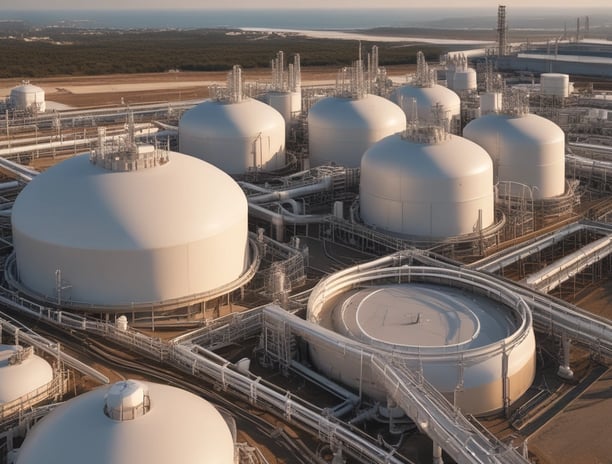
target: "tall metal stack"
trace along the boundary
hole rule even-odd
[[[508,54],[507,36],[508,30],[506,19],[506,5],[499,5],[498,10],[498,25],[497,29],[498,39],[498,56],[504,56]]]

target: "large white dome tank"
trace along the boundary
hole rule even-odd
[[[237,101],[208,100],[190,109],[183,114],[179,122],[179,151],[202,159],[214,165],[229,174],[241,175],[253,170],[271,171],[285,167],[285,119],[276,109],[255,99],[247,98]]]
[[[63,161],[34,178],[19,195],[12,210],[12,223],[18,278],[25,289],[37,297],[54,301],[61,299],[83,307],[159,303],[198,296],[226,286],[242,275],[248,263],[247,199],[237,183],[218,168],[193,157],[141,145],[137,153],[138,162],[116,156],[116,152],[107,153],[105,157],[85,154]],[[62,288],[58,296],[58,282]]]
[[[502,410],[523,395],[532,384],[535,374],[535,341],[529,309],[520,297],[490,282],[464,276],[461,270],[443,269],[404,265],[400,257],[390,257],[388,261],[347,269],[324,279],[314,288],[308,302],[307,319],[350,340],[351,349],[336,337],[333,344],[309,343],[310,358],[320,372],[376,400],[385,401],[388,395],[384,381],[369,362],[367,352],[371,350],[382,359],[422,373],[427,380],[451,401],[455,401],[463,413],[481,415]],[[479,282],[472,285],[468,278]]]
[[[10,97],[11,103],[16,109],[21,111],[32,110],[38,112],[44,112],[46,108],[45,93],[43,89],[37,86],[31,84],[27,81],[23,81],[22,85],[16,87],[11,90]]]
[[[394,233],[413,236],[442,238],[471,233],[490,226],[494,221],[493,167],[489,155],[478,145],[461,137],[448,134],[439,141],[427,140],[418,141],[404,133],[389,136],[373,145],[363,156],[361,164],[360,191],[360,214],[363,221],[371,226]]]
[[[53,380],[53,371],[51,366],[47,361],[33,353],[31,348],[23,348],[22,346],[8,345],[0,345],[0,405],[16,400],[46,385]]]
[[[362,156],[367,149],[378,141],[387,136],[404,130],[406,126],[406,118],[401,108],[384,98],[369,93],[360,98],[336,96],[323,98],[312,106],[308,114],[308,124],[310,163],[312,167],[318,166],[332,162],[338,165],[351,168],[359,167]]]
[[[405,85],[398,88],[391,94],[390,99],[401,107],[410,121],[415,113],[420,123],[430,123],[435,122],[435,113],[434,109],[436,105],[440,105],[443,117],[449,124],[453,118],[459,118],[461,111],[461,104],[459,96],[451,90],[441,85],[436,84],[432,86],[425,86]]]
[[[496,181],[520,183],[532,188],[534,199],[550,198],[563,194],[565,190],[565,135],[561,128],[551,121],[537,115],[529,114],[514,116],[507,114],[488,114],[472,121],[465,126],[463,136],[477,143],[487,151],[493,160]]]
[[[234,464],[234,439],[227,423],[218,411],[207,401],[189,392],[170,386],[131,380],[127,380],[83,394],[59,406],[33,428],[26,438],[17,455],[16,464],[132,464],[136,463],[163,464],[174,462],[184,464]]]

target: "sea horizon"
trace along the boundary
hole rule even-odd
[[[441,10],[437,8],[343,9],[225,9],[149,10],[0,10],[0,22],[21,21],[30,26],[41,27],[73,27],[93,29],[176,29],[221,28],[252,28],[330,30],[349,30],[385,27],[427,27],[451,29],[480,28],[494,28],[497,9],[494,5],[490,8],[455,8]],[[511,27],[534,28],[550,27],[561,28],[569,21],[575,21],[576,16],[591,15],[591,27],[612,26],[612,9],[557,9],[553,10],[537,8],[532,9],[516,8],[508,11],[508,20]]]

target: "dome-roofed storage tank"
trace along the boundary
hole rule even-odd
[[[491,113],[499,113],[502,109],[502,96],[501,92],[484,92],[480,94],[480,105],[481,115],[485,115]]]
[[[428,381],[466,414],[482,415],[504,410],[528,390],[535,376],[535,341],[530,310],[520,296],[495,284],[494,279],[484,276],[465,276],[460,269],[440,268],[407,265],[400,254],[396,254],[338,272],[323,279],[312,291],[308,301],[307,320],[336,333],[329,338],[334,343],[309,343],[310,359],[321,373],[367,395],[374,400],[385,401],[388,396],[387,385],[369,362],[371,351],[381,358],[423,374]],[[368,346],[367,350],[347,349],[343,338]]]
[[[281,50],[272,61],[272,84],[270,90],[265,94],[263,98],[266,103],[278,111],[283,116],[287,129],[295,117],[300,113],[302,108],[301,93],[301,74],[300,57],[297,53],[294,57],[293,63],[289,63],[286,71],[284,67],[284,54]]]
[[[475,69],[469,67],[465,54],[458,53],[460,54],[454,54],[447,57],[447,87],[456,92],[476,91],[477,87],[477,75]]]
[[[191,393],[171,386],[132,380],[126,380],[88,392],[70,400],[59,406],[33,428],[26,438],[17,455],[16,464],[132,464],[136,463],[165,464],[174,462],[184,464],[234,464],[234,438],[226,420],[209,402]]]
[[[242,175],[252,171],[271,171],[285,167],[285,121],[278,111],[265,103],[243,96],[241,70],[236,65],[228,78],[229,84],[226,94],[218,88],[218,95],[214,98],[197,105],[184,113],[179,121],[179,151],[207,161],[227,173],[234,175]]]
[[[53,370],[50,364],[42,358],[34,354],[31,347],[25,348],[15,345],[0,345],[0,405],[16,400],[38,389],[43,387],[53,380]]]
[[[373,145],[363,156],[361,164],[360,189],[359,197],[361,218],[368,225],[396,234],[433,238],[442,238],[472,233],[490,226],[494,221],[494,200],[493,169],[490,157],[480,146],[461,137],[448,134],[441,128],[433,126],[425,127],[411,126],[404,132],[389,136]]]
[[[104,128],[100,128],[98,148],[90,154],[80,155],[62,162],[35,177],[23,190],[14,203],[12,221],[18,280],[24,290],[36,298],[84,308],[143,305],[150,307],[167,302],[189,301],[228,286],[242,275],[248,264],[247,199],[237,183],[221,170],[199,159],[147,145],[139,147],[130,140],[123,146],[108,146],[104,137]]]
[[[37,86],[33,85],[28,81],[23,81],[21,85],[11,89],[10,98],[11,103],[16,110],[23,111],[44,112],[46,108],[45,93],[43,89]]]
[[[495,114],[491,113],[469,122],[465,127],[463,133],[464,137],[475,142],[485,149],[493,159],[495,181],[522,184],[532,189],[533,198],[537,200],[555,197],[564,193],[566,184],[565,179],[565,134],[561,128],[546,118],[528,113],[528,107],[524,97],[515,92],[514,95],[503,95],[503,113]],[[517,192],[521,190],[517,184]]]
[[[454,128],[461,115],[461,104],[459,96],[451,90],[435,83],[434,71],[428,68],[423,53],[419,52],[417,58],[417,74],[412,84],[399,87],[391,93],[390,99],[401,107],[409,121],[415,120],[422,123],[432,123],[437,116],[433,108],[440,107],[444,118],[451,129],[451,132],[455,132]]]
[[[335,96],[323,98],[313,105],[308,112],[308,132],[310,163],[311,167],[332,163],[350,168],[359,167],[362,155],[371,145],[385,137],[403,130],[406,125],[406,118],[400,107],[385,98],[367,93],[367,89],[363,74],[363,66],[361,61],[356,61],[353,67],[341,69]]]

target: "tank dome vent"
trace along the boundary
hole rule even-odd
[[[135,131],[133,117],[133,113],[129,112],[129,116],[127,138],[124,140],[111,138],[107,140],[105,127],[98,127],[98,133],[97,148],[91,151],[90,156],[90,162],[107,170],[120,172],[138,170],[150,168],[168,163],[169,159],[167,151],[151,145],[138,145],[135,141]]]
[[[140,382],[133,380],[127,380],[118,382],[112,385],[105,397],[104,414],[112,420],[122,421],[133,420],[147,413],[150,409],[150,399],[148,389],[146,385]]]

